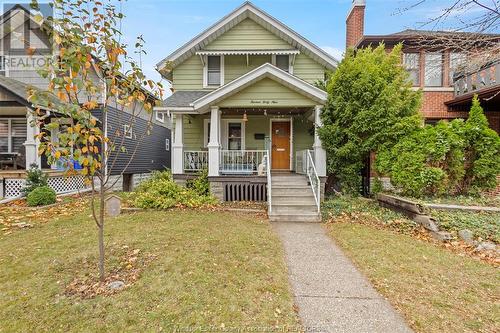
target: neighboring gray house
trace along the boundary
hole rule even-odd
[[[17,196],[24,183],[25,171],[31,164],[36,164],[51,175],[50,185],[60,192],[74,190],[82,186],[81,176],[65,179],[59,165],[49,165],[45,157],[37,156],[39,142],[33,138],[41,130],[30,125],[28,110],[34,107],[27,101],[27,91],[30,86],[45,90],[49,82],[38,75],[37,70],[45,57],[51,55],[50,41],[43,28],[34,22],[29,10],[18,4],[0,16],[0,188],[0,198]],[[140,116],[133,115],[133,110],[119,110],[109,105],[107,133],[126,133],[122,144],[127,148],[127,152],[114,153],[109,159],[116,160],[109,171],[111,175],[123,175],[123,189],[129,189],[133,182],[134,175],[145,174],[153,170],[162,170],[170,167],[170,121],[163,113],[154,114],[152,124],[148,116],[143,111]],[[143,136],[147,126],[151,126],[150,135]],[[140,133],[140,149],[136,149],[139,140],[135,133]],[[99,120],[101,112],[97,109],[94,114]],[[130,163],[130,155],[134,150],[136,154]],[[24,61],[29,65],[24,67],[18,64]],[[97,72],[95,72],[96,80],[100,80]],[[36,55],[31,51],[36,49]],[[113,134],[109,135],[113,140]],[[134,124],[129,128],[130,123]],[[51,121],[50,117],[46,120]]]

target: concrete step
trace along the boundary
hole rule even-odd
[[[273,182],[272,187],[272,191],[274,191],[274,189],[288,189],[307,190],[307,189],[311,190],[311,188],[309,185],[305,184],[282,184],[274,184]]]
[[[317,207],[315,204],[305,203],[276,203],[272,202],[272,212],[276,214],[294,214],[298,215],[305,214],[317,214]]]
[[[315,201],[314,196],[278,196],[273,195],[272,198],[272,203],[275,204],[305,204],[316,205]]]
[[[273,178],[272,182],[272,186],[287,185],[293,185],[308,186],[308,182],[304,179],[297,179],[293,181],[283,180],[274,180]]]
[[[273,222],[321,222],[321,218],[320,214],[317,213],[313,214],[276,214],[274,211],[269,217],[270,221]]]

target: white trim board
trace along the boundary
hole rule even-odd
[[[156,65],[156,69],[160,72],[169,64],[171,68],[173,68],[197,52],[202,50],[202,48],[237,24],[247,18],[251,19],[289,43],[294,47],[305,53],[329,69],[334,69],[338,66],[338,61],[326,52],[291,29],[284,24],[255,6],[248,1],[233,11],[162,60]]]

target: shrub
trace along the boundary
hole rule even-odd
[[[378,151],[384,145],[394,145],[399,139],[419,126],[421,119],[418,111],[421,99],[420,92],[412,90],[408,74],[400,64],[401,60],[401,45],[396,46],[391,52],[387,53],[383,44],[374,49],[368,48],[355,51],[348,50],[345,57],[331,77],[327,85],[328,101],[321,115],[323,125],[318,131],[328,156],[328,172],[336,175],[340,182],[342,191],[346,193],[355,194],[359,193],[361,182],[361,172],[365,165],[367,158],[372,151]]]
[[[136,207],[143,208],[166,209],[176,206],[181,206],[193,208],[211,204],[214,204],[218,201],[213,197],[209,195],[201,195],[194,189],[180,186],[175,183],[169,171],[168,171],[154,173],[152,177],[144,182],[136,189],[134,203]]]
[[[205,169],[200,172],[200,173],[197,178],[191,180],[187,180],[186,187],[191,189],[201,196],[206,196],[210,195],[210,188],[208,178],[208,171],[209,170]]]
[[[56,202],[56,192],[51,188],[47,186],[43,186],[33,189],[27,196],[27,203],[29,207],[49,205]]]
[[[24,195],[28,195],[31,192],[36,188],[49,185],[48,184],[48,175],[43,173],[41,169],[40,170],[36,164],[32,164],[28,170],[27,169],[27,174],[26,183],[22,191],[23,191]]]
[[[435,126],[427,126],[416,130],[401,140],[391,148],[378,152],[376,163],[377,172],[390,176],[393,185],[407,195],[418,197],[426,195],[433,196],[446,194],[450,195],[476,193],[480,190],[495,187],[496,183],[496,177],[500,172],[500,139],[497,133],[488,128],[488,124],[477,99],[474,99],[469,119],[465,122],[460,119],[449,122],[441,121]]]

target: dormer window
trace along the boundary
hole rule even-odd
[[[205,61],[205,69],[204,73],[205,87],[211,87],[224,85],[223,84],[224,79],[223,74],[223,56],[206,56]]]
[[[290,60],[289,55],[276,55],[275,58],[275,66],[287,72],[290,72]]]

